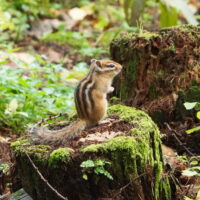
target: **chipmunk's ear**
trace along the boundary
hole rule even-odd
[[[96,59],[91,59],[90,62],[91,64],[96,62]]]
[[[102,68],[101,62],[98,60],[96,60],[96,65],[101,68]]]
[[[95,64],[99,67],[103,67],[101,66],[101,62],[100,61],[95,59],[91,59],[90,63],[91,61],[91,64]]]
[[[95,66],[94,64],[95,67],[94,68],[96,72],[102,72],[103,71],[101,61],[99,60],[95,60]]]

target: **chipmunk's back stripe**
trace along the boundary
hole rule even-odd
[[[82,115],[83,111],[81,105],[80,94],[79,96],[80,92],[81,82],[80,82],[77,87],[75,93],[75,102],[77,111],[80,118],[84,117],[83,116],[83,113]]]
[[[90,101],[87,101],[88,97],[88,89],[93,81],[93,76],[94,68],[93,71],[92,69],[88,75],[87,79],[83,86],[82,90],[82,94],[83,110],[85,111],[84,114],[85,114],[84,116],[88,118],[89,114],[89,107]]]
[[[77,111],[80,118],[84,118],[84,111],[82,105],[81,97],[80,97],[82,93],[82,87],[84,83],[89,76],[90,73],[88,73],[86,77],[80,81],[80,82],[77,87],[75,91],[75,102]]]
[[[82,89],[82,97],[83,107],[85,112],[84,113],[85,115],[83,116],[88,117],[88,112],[89,114],[88,109],[88,103],[86,99],[86,90],[88,86],[91,82],[93,80],[88,80],[90,81],[87,81],[84,85]]]
[[[89,102],[91,102],[91,110],[94,110],[94,105],[95,107],[94,101],[92,97],[92,92],[95,87],[95,83],[94,81],[88,91],[88,94]],[[95,70],[93,67],[93,69],[91,73],[93,77],[93,75]],[[93,81],[93,78],[92,79]]]
[[[92,96],[92,91],[95,87],[95,83],[92,83],[94,84],[90,87],[88,92],[89,102],[91,102],[91,109],[94,110],[94,108],[95,104],[93,99]]]
[[[80,108],[78,104],[77,95],[77,90],[75,90],[75,96],[74,94],[75,104],[78,116],[81,117],[81,113]]]

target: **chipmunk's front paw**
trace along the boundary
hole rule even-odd
[[[109,93],[113,92],[114,91],[114,87],[110,86],[112,87],[109,87],[108,92]]]

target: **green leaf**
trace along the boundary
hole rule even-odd
[[[16,114],[22,115],[23,116],[28,117],[28,113],[24,112],[17,112]]]
[[[88,180],[88,177],[86,173],[85,172],[82,176],[84,180]]]
[[[176,10],[182,13],[182,14],[185,18],[189,24],[197,25],[198,24],[197,20],[196,20],[194,15],[188,5],[186,1],[180,0],[161,0],[161,3],[165,5],[170,10],[172,8],[176,8]]]
[[[189,176],[194,176],[198,174],[196,171],[191,171],[187,169],[182,171],[182,175]]]
[[[177,8],[167,6],[165,3],[161,2],[160,3],[160,8],[161,12],[160,21],[160,26],[161,28],[165,27],[169,27],[172,26],[177,25],[178,21],[178,13],[176,9]]]
[[[198,161],[194,160],[195,161],[191,161],[190,164],[191,165],[198,165]]]
[[[105,165],[105,161],[100,159],[99,159],[95,161],[95,166],[104,166]]]
[[[200,118],[200,111],[198,111],[196,115],[199,120]]]
[[[200,170],[200,166],[195,166],[191,168],[193,170],[198,169],[196,170]]]
[[[10,61],[8,60],[3,60],[5,61],[0,61],[0,65],[4,65],[8,63]]]
[[[5,52],[9,53],[15,52],[21,49],[19,48],[12,48],[14,49],[10,49]]]
[[[197,102],[193,102],[189,103],[191,102],[187,102],[185,103],[184,104],[185,108],[188,110],[190,110],[194,108],[197,104]]]
[[[80,166],[81,167],[86,168],[91,167],[95,167],[94,161],[92,160],[85,160],[87,161],[83,161]]]
[[[105,169],[103,168],[105,167],[100,166],[102,167],[99,167],[95,168],[94,172],[97,174],[101,174],[105,176],[111,180],[113,180],[113,178],[111,174]]]
[[[18,103],[16,99],[12,99],[14,100],[11,100],[9,104],[8,103],[7,107],[5,111],[5,114],[11,114],[15,112],[16,112],[16,111],[18,107]]]
[[[190,198],[186,196],[185,195],[184,200],[194,200]]]
[[[192,133],[200,130],[200,126],[197,126],[197,127],[187,130],[186,133],[191,134]]]
[[[9,165],[5,163],[0,163],[0,169],[4,171],[4,172],[8,170],[9,169]]]

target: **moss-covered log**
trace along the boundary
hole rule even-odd
[[[104,141],[97,140],[92,142],[86,140],[81,143],[84,137],[75,140],[71,143],[67,143],[61,147],[42,145],[34,145],[30,140],[22,139],[12,143],[12,147],[19,169],[24,189],[32,196],[34,200],[53,200],[60,199],[47,186],[38,175],[28,159],[26,154],[28,154],[40,171],[53,187],[59,191],[63,196],[67,196],[71,200],[84,200],[109,198],[113,199],[156,200],[167,200],[171,199],[171,190],[168,178],[163,168],[163,159],[161,149],[160,133],[156,125],[146,113],[135,109],[119,105],[114,105],[109,108],[109,115],[115,119],[108,127],[111,135],[115,131],[117,125],[117,130],[121,130],[120,134],[114,134],[114,137]],[[129,127],[128,132],[121,126]],[[98,130],[102,129],[100,124]],[[113,123],[115,128],[111,128]],[[116,123],[123,123],[119,125]]]
[[[200,27],[198,26],[185,25],[163,29],[158,32],[145,32],[121,35],[120,37],[112,41],[110,48],[112,59],[120,63],[124,66],[122,73],[121,79],[115,82],[116,94],[120,99],[128,105],[138,106],[142,105],[144,109],[155,112],[159,110],[160,115],[156,115],[161,121],[162,117],[169,118],[163,113],[171,114],[177,97],[177,92],[180,90],[187,91],[190,86],[193,85],[200,87]],[[193,98],[193,100],[197,101],[197,98]]]

